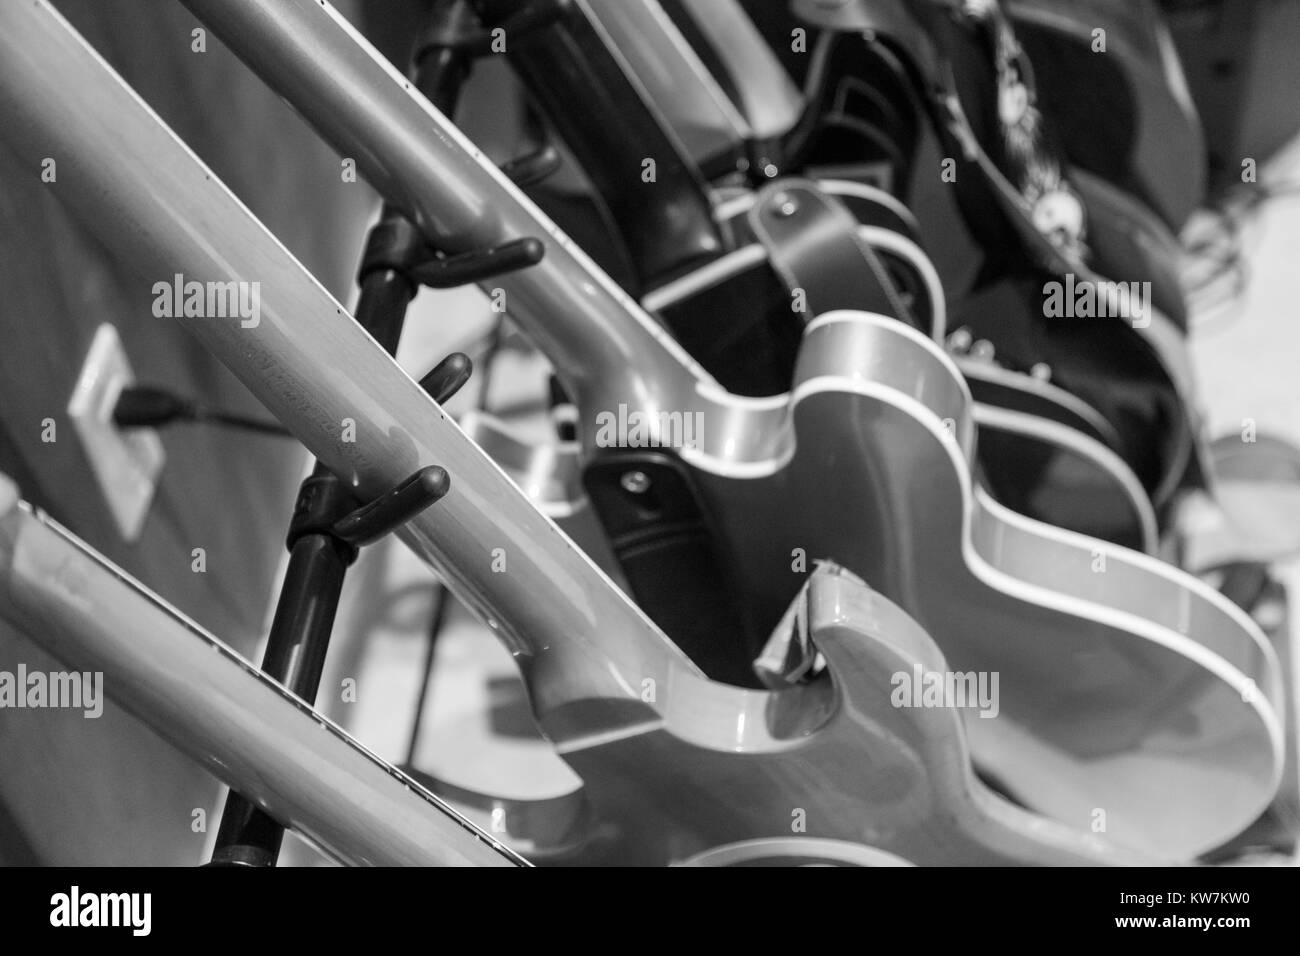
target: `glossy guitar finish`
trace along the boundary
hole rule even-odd
[[[1272,795],[1280,768],[1279,676],[1273,650],[1246,616],[1193,578],[1145,556],[1018,517],[972,489],[968,468],[973,449],[971,404],[964,383],[942,353],[920,335],[884,318],[841,312],[816,319],[806,333],[788,416],[753,432],[774,436],[766,456],[714,461],[687,452],[748,606],[774,614],[796,550],[843,562],[915,615],[957,670],[998,671],[1002,682],[1002,714],[998,719],[968,721],[976,760],[1020,800],[1084,827],[1093,808],[1106,809],[1110,832],[1122,840],[1179,856],[1206,850],[1252,819]]]
[[[919,75],[918,97],[928,101],[934,124],[951,155],[960,157],[957,191],[969,229],[979,237],[988,258],[1017,273],[1031,264],[1045,274],[1039,281],[1072,277],[1095,284],[1108,280],[1152,282],[1155,303],[1138,322],[1111,317],[1083,336],[1043,326],[1026,339],[1052,354],[1036,355],[1031,361],[1047,361],[1074,393],[1107,415],[1119,429],[1136,411],[1116,401],[1117,368],[1094,369],[1095,361],[1078,362],[1078,348],[1100,344],[1104,355],[1126,357],[1125,384],[1143,392],[1139,434],[1129,437],[1122,454],[1141,478],[1158,513],[1162,513],[1182,489],[1202,487],[1205,481],[1203,437],[1181,334],[1183,302],[1176,282],[1167,282],[1172,261],[1159,237],[1143,226],[1141,234],[1126,236],[1144,217],[1129,212],[1138,203],[1080,169],[1068,170],[1070,185],[1079,194],[1065,204],[1086,216],[1086,250],[1077,239],[1058,243],[1048,239],[1048,221],[1035,220],[1035,208],[1017,175],[1040,166],[1045,157],[1031,158],[1042,142],[1012,163],[995,161],[1008,128],[999,123],[991,52],[972,39],[970,12],[950,0],[928,0],[907,4],[894,0],[854,0],[829,7],[809,0],[799,0],[793,8],[798,16],[832,31],[870,34],[905,58]],[[985,315],[990,338],[1003,337],[999,345],[1025,345],[1027,330],[997,313]],[[972,43],[989,70],[986,88],[957,69],[958,60],[971,65]],[[1103,1],[1106,20],[1116,17],[1117,6]],[[1055,22],[1056,14],[1031,18],[1044,24]],[[1041,298],[1029,310],[1039,312]],[[1040,117],[1047,124],[1056,114]]]
[[[627,862],[678,862],[713,846],[727,857],[727,846],[768,838],[792,855],[791,832],[810,839],[806,853],[818,855],[830,840],[862,845],[856,863],[871,865],[906,861],[922,865],[1131,865],[1160,859],[1128,851],[1082,827],[1074,828],[1034,816],[998,797],[972,775],[963,722],[951,707],[899,707],[890,702],[899,674],[944,673],[949,667],[933,642],[899,608],[838,567],[823,564],[811,577],[773,634],[774,644],[803,634],[826,661],[828,673],[781,691],[745,691],[687,676],[677,679],[639,713],[626,709],[616,729],[557,741],[557,749],[584,779],[600,782],[589,795],[600,816],[620,814],[625,821],[644,821],[647,836]],[[646,767],[672,768],[670,773],[646,774]],[[600,707],[595,700],[574,710]],[[590,714],[571,721],[590,724]]]
[[[708,681],[501,472],[78,37],[51,6],[43,2],[0,8],[0,117],[19,154],[94,155],[101,158],[68,178],[60,195],[105,242],[115,244],[147,279],[156,270],[263,283],[259,322],[187,316],[181,319],[303,442],[366,499],[424,463],[440,462],[452,476],[451,493],[407,524],[406,538],[500,636],[518,663],[540,726],[584,779],[626,859],[668,863],[726,844],[791,835],[795,808],[805,811],[806,833],[929,863],[1146,863],[1097,835],[1034,817],[996,797],[972,778],[961,724],[952,708],[891,708],[892,673],[945,670],[935,647],[905,614],[849,576],[824,567],[809,585],[782,637],[806,636],[829,664],[815,680],[778,691],[749,691]],[[228,776],[291,824],[306,806],[331,830],[331,847],[346,858],[358,850],[337,803],[293,768],[294,736],[318,733],[304,705],[288,727],[283,695],[213,639],[175,638],[192,627],[75,542],[32,521],[7,488],[0,491],[0,585],[6,609],[27,621],[57,618],[55,633],[32,631],[73,666],[100,666],[116,675],[108,690],[132,701],[138,715],[203,758],[238,767]],[[442,832],[467,829],[369,757],[323,741],[318,752],[341,764],[336,789],[379,794],[362,808],[386,859],[499,860],[484,844],[457,851],[405,850],[393,836],[395,822],[434,819]],[[494,574],[485,543],[509,548],[510,574]],[[355,442],[343,441],[337,424],[344,415],[355,420]],[[149,629],[147,643],[136,647],[128,618]],[[265,755],[286,756],[282,767],[263,766]],[[391,819],[373,819],[386,805],[401,813]]]
[[[505,281],[516,316],[555,358],[580,406],[589,442],[600,410],[703,411],[702,449],[682,454],[726,523],[724,539],[770,628],[801,582],[790,570],[790,550],[839,559],[917,615],[958,669],[1001,672],[1001,716],[970,722],[975,759],[1035,807],[1087,828],[1093,808],[1105,809],[1113,838],[1184,857],[1211,847],[1248,824],[1277,787],[1281,733],[1274,710],[1279,693],[1276,660],[1254,625],[1208,587],[1150,559],[1011,516],[970,491],[971,397],[943,350],[895,321],[864,315],[824,316],[807,331],[794,398],[737,399],[723,392],[494,171],[327,8],[302,0],[273,4],[187,2],[233,33],[240,53],[296,92],[295,103],[339,143],[367,142],[356,163],[417,212],[421,228],[458,235],[459,247],[538,229],[546,238],[546,261]],[[661,688],[698,671],[566,541],[354,324],[330,320],[343,312],[262,230],[238,223],[247,213],[173,141],[156,133],[136,103],[123,105],[75,48],[48,38],[54,14],[41,7],[9,22],[0,107],[20,146],[39,133],[75,152],[79,136],[129,144],[131,155],[94,165],[88,183],[69,182],[66,198],[103,220],[139,221],[139,208],[160,218],[126,238],[145,262],[223,278],[266,277],[260,328],[184,320],[318,456],[372,497],[424,463],[442,463],[452,475],[453,493],[408,528],[411,540],[450,576],[456,592],[495,624],[519,658],[541,724],[576,766],[602,750],[632,768],[655,747],[616,748],[629,727],[659,722],[640,697],[645,678]],[[531,543],[512,552],[510,588],[490,572],[483,543],[498,539]],[[188,223],[221,222],[240,237],[218,256]],[[311,82],[307,65],[318,48],[338,56],[330,83]],[[40,70],[15,57],[42,39],[55,49]],[[357,445],[339,445],[337,422],[346,415],[356,419]],[[54,103],[78,122],[43,120]],[[1092,574],[1093,550],[1106,558],[1106,574]],[[95,121],[102,112],[114,116],[112,131]]]
[[[978,401],[973,412],[981,441],[977,463],[982,486],[1010,510],[1060,528],[1095,537],[1152,555],[1159,551],[1159,529],[1157,517],[1144,488],[1127,464],[1104,444],[1058,421]]]
[[[1052,384],[999,367],[993,361],[953,355],[976,400],[975,417],[985,441],[979,459],[988,488],[997,489],[1020,514],[1154,554],[1158,545],[1158,522],[1150,498],[1132,469],[1116,452],[1122,441],[1109,421],[1079,398]],[[842,201],[859,220],[858,238],[880,258],[910,298],[915,326],[942,341],[948,324],[944,292],[935,268],[915,240],[908,210],[892,196],[875,188],[847,181],[810,182],[788,177],[769,189],[788,195],[814,188]],[[743,193],[718,204],[715,214],[740,245],[733,252],[647,295],[642,302],[651,311],[686,308],[685,327],[714,320],[708,309],[690,308],[691,300],[751,269],[768,268],[766,251],[735,223],[748,217],[761,199],[754,193]]]
[[[1020,517],[972,486],[969,469],[980,413],[950,357],[918,333],[884,317],[840,311],[816,319],[807,330],[792,396],[742,400],[700,384],[694,402],[713,426],[722,421],[734,436],[765,436],[771,444],[743,446],[708,429],[701,450],[682,450],[754,629],[775,618],[800,578],[792,569],[796,553],[845,563],[908,608],[938,641],[954,670],[999,673],[1002,713],[966,722],[979,769],[1022,802],[1085,828],[1104,810],[1106,831],[1121,841],[1178,859],[1210,849],[1250,822],[1269,800],[1281,773],[1280,682],[1274,651],[1243,612],[1197,580],[1152,557]]]
[[[807,331],[791,398],[730,401],[701,386],[694,399],[708,422],[702,451],[683,450],[754,627],[774,618],[795,586],[793,555],[841,561],[910,611],[937,640],[955,669],[1000,672],[1003,710],[998,719],[970,721],[971,744],[982,767],[1025,803],[1085,827],[1093,808],[1106,809],[1110,834],[1178,857],[1206,850],[1249,822],[1269,799],[1280,774],[1279,676],[1272,649],[1244,614],[1188,575],[1145,556],[1018,517],[971,488],[969,470],[974,422],[969,392],[947,356],[921,335],[891,320],[859,313],[835,313],[815,319]],[[742,447],[741,435],[766,442]]]
[[[953,707],[901,708],[890,705],[894,675],[946,670],[934,643],[901,611],[850,576],[830,566],[818,570],[782,625],[793,636],[794,627],[826,657],[829,667],[815,682],[776,692],[751,692],[708,682],[687,668],[673,669],[649,702],[582,696],[540,717],[560,752],[583,775],[606,859],[652,865],[752,854],[761,840],[769,854],[803,854],[869,866],[908,861],[948,865],[1121,865],[1153,862],[1097,836],[1033,816],[995,795],[972,776],[961,719]],[[12,485],[0,478],[0,612],[30,626],[60,658],[80,668],[103,670],[112,697],[341,861],[383,865],[518,865],[524,862],[395,769],[380,762],[234,653],[53,523],[19,503]]]
[[[20,498],[14,485],[0,474],[0,616],[20,625],[58,659],[80,670],[102,672],[104,689],[114,702],[146,722],[177,747],[338,860],[357,865],[416,866],[516,866],[525,862],[396,770],[387,765],[231,649]]]

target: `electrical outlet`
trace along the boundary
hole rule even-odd
[[[113,325],[103,323],[97,331],[69,403],[67,411],[92,467],[93,472],[121,534],[128,541],[136,541],[154,495],[165,458],[163,446],[156,430],[135,428],[126,430],[118,428],[113,421],[113,410],[124,387],[135,381],[119,337]]]

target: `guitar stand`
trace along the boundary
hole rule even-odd
[[[450,492],[450,475],[438,465],[424,466],[396,487],[365,505],[357,500],[344,480],[318,461],[300,487],[286,540],[290,557],[262,661],[262,671],[310,704],[316,697],[347,568],[354,562],[361,548],[397,530]],[[379,221],[371,228],[359,271],[356,321],[391,354],[396,354],[408,306],[422,284],[442,290],[481,281],[538,263],[545,250],[542,241],[530,236],[478,251],[443,257],[425,243],[415,226],[391,205],[384,204]],[[434,26],[422,39],[413,58],[415,84],[440,110],[452,110],[468,72],[468,61],[482,45],[464,40],[438,41],[444,20],[463,18],[469,10],[463,0],[451,0],[435,5]],[[210,866],[272,867],[278,859],[285,826],[234,790],[226,801]],[[458,351],[447,356],[420,381],[421,386],[439,405],[448,401],[472,376],[472,362]],[[549,174],[558,160],[552,147],[546,146],[514,162],[509,172],[529,182]]]
[[[262,662],[262,670],[309,703],[315,700],[347,567],[356,559],[360,548],[396,530],[449,492],[451,482],[445,470],[436,465],[423,467],[398,486],[364,506],[353,495],[349,486],[319,461],[300,487],[286,540],[290,558]],[[408,262],[423,246],[411,225],[388,208],[370,233],[361,270],[357,319],[391,354],[396,351],[407,307],[416,290]],[[283,826],[233,790],[224,809],[210,866],[274,866],[283,836]],[[473,369],[467,356],[453,352],[422,380],[421,385],[439,404],[447,400],[467,381]]]
[[[389,534],[444,496],[451,486],[446,471],[438,466],[423,467],[401,485],[367,505],[358,507],[348,488],[339,478],[319,463],[300,487],[287,538],[290,559],[262,663],[262,671],[308,702],[315,700],[347,566],[355,560],[361,546]],[[226,802],[211,865],[265,867],[276,864],[284,831],[283,826],[240,794],[232,791]]]

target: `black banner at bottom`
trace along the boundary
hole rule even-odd
[[[219,939],[337,943],[348,937],[380,939],[399,929],[426,936],[435,947],[445,932],[456,938],[466,933],[492,946],[508,938],[560,946],[607,927],[615,939],[651,938],[666,929],[715,937],[729,928],[741,938],[785,930],[814,942],[820,926],[847,931],[865,944],[878,932],[920,930],[927,941],[1135,938],[1183,940],[1192,933],[1230,945],[1243,934],[1287,932],[1295,925],[1294,872],[1287,867],[1208,867],[1194,868],[1095,870],[934,869],[886,868],[835,876],[805,872],[715,873],[618,869],[554,869],[510,876],[496,870],[180,869],[0,869],[0,925],[16,938],[48,934],[129,946],[143,940],[215,942]]]

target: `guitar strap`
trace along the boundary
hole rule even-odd
[[[819,189],[811,180],[787,179],[759,190],[747,221],[757,241],[765,247],[773,270],[791,294],[793,305],[809,321],[817,315],[838,309],[863,310],[916,324],[880,257],[861,236],[858,221],[842,202]]]

